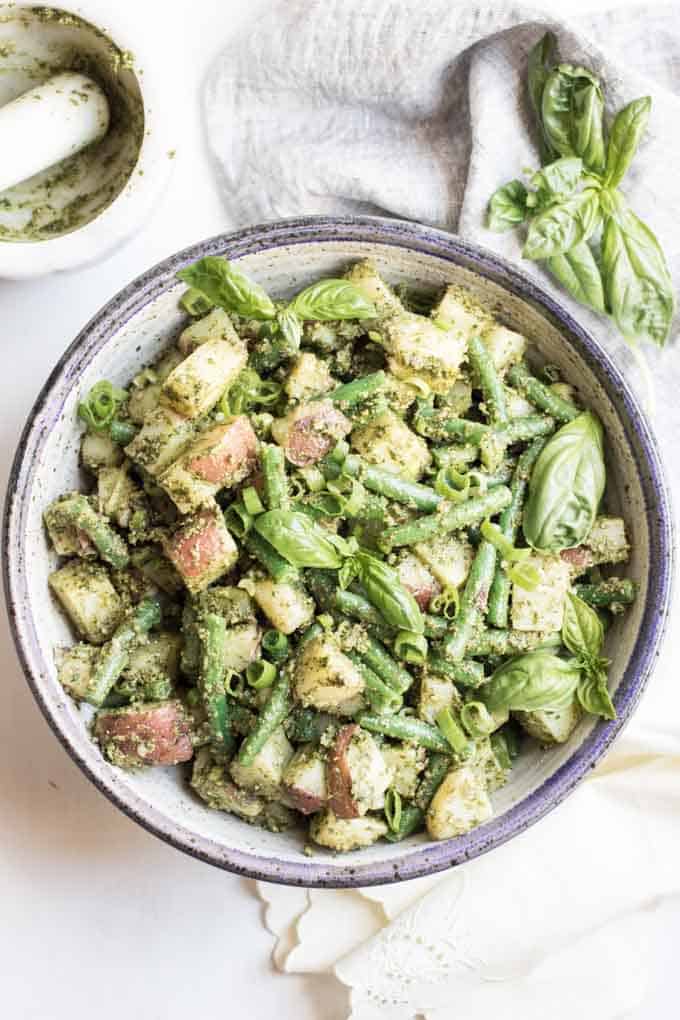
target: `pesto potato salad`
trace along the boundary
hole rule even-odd
[[[50,588],[73,627],[78,642],[57,652],[60,682],[73,698],[94,707],[93,736],[112,765],[125,769],[186,764],[190,787],[209,807],[277,831],[307,820],[308,844],[347,852],[383,839],[396,842],[425,829],[432,839],[455,838],[492,817],[491,793],[505,782],[525,741],[554,745],[566,741],[584,713],[613,718],[603,647],[608,623],[634,600],[637,585],[609,568],[627,562],[629,549],[623,520],[603,511],[606,475],[601,422],[551,366],[537,368],[524,337],[502,325],[468,293],[452,285],[441,294],[389,287],[369,261],[351,265],[344,278],[319,280],[286,302],[275,300],[224,258],[206,257],[178,274],[189,287],[180,300],[188,319],[174,345],[122,388],[102,379],[81,400],[82,464],[91,482],[86,492],[67,492],[45,509],[45,526],[61,564],[49,577]]]

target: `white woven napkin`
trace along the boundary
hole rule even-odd
[[[665,247],[675,280],[680,279],[680,9],[676,7],[617,11],[567,25],[518,6],[456,6],[445,0],[288,0],[272,8],[228,45],[213,67],[204,96],[208,140],[220,170],[227,212],[234,226],[311,213],[374,213],[395,215],[454,229],[518,262],[519,238],[488,233],[483,224],[485,206],[495,187],[538,163],[524,86],[527,52],[548,27],[557,34],[563,58],[595,69],[605,82],[610,112],[642,94],[654,97],[650,128],[623,187],[636,211],[650,223]],[[680,891],[680,693],[675,667],[680,640],[670,635],[649,692],[630,727],[595,774],[559,810],[507,845],[446,875],[366,891],[310,892],[260,884],[267,924],[277,938],[274,960],[282,970],[316,973],[332,970],[350,989],[353,1020],[409,1020],[417,1014],[436,1020],[455,1014],[468,1020],[485,1020],[497,1012],[527,1018],[619,1017],[643,999],[657,902]],[[651,355],[657,398],[655,428],[679,499],[680,367],[676,350]],[[612,328],[559,292],[559,296],[636,380],[632,359]],[[550,289],[554,285],[536,264],[522,263]]]

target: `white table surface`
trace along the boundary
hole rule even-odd
[[[0,629],[0,1015],[17,1020],[83,1020],[93,1014],[100,1020],[172,1020],[275,1016],[280,1020],[337,1020],[345,1016],[343,991],[334,979],[278,975],[269,964],[271,939],[262,926],[261,912],[248,883],[184,856],[138,828],[92,788],[47,728],[25,685],[3,617]],[[134,18],[148,50],[151,32],[156,34],[155,55],[161,74],[167,73],[167,101],[175,112],[177,161],[171,187],[144,232],[111,258],[89,269],[22,283],[0,282],[0,317],[5,358],[0,376],[0,481],[3,489],[23,423],[50,368],[83,324],[121,286],[172,251],[229,227],[205,148],[199,113],[200,88],[208,65],[226,39],[270,0],[195,0],[189,5],[157,0],[116,0],[115,8]],[[662,908],[667,921],[656,955],[658,966],[645,1003],[633,1020],[665,1020],[678,1014],[675,990],[676,948],[680,939],[680,903]],[[593,0],[571,0],[572,14],[594,7]],[[533,5],[564,14],[563,4],[550,0]]]

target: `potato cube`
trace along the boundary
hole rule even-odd
[[[388,357],[388,367],[396,377],[407,381],[416,377],[422,380],[436,394],[446,394],[460,375],[460,370],[466,354],[466,339],[450,328],[435,324],[431,319],[412,313],[403,312],[380,324]]]
[[[392,782],[392,774],[375,740],[367,731],[357,728],[346,749],[346,761],[351,783],[351,797],[360,816],[370,811],[383,809],[385,799],[385,792]]]
[[[258,605],[274,627],[288,635],[311,622],[315,612],[315,602],[301,586],[286,582],[275,582],[268,578],[260,578],[255,581],[253,596]]]
[[[193,593],[201,591],[231,569],[238,559],[238,549],[224,522],[223,515],[216,506],[199,512],[163,542],[164,551],[182,577],[187,588]]]
[[[345,852],[369,846],[387,834],[388,829],[386,824],[383,820],[371,815],[349,819],[339,819],[327,808],[314,816],[310,825],[310,836],[313,841],[320,845],[339,852]]]
[[[351,435],[351,445],[367,462],[417,481],[431,462],[431,456],[426,442],[412,431],[404,421],[391,411],[387,411],[362,428],[354,430]]]
[[[225,659],[226,668],[239,673],[244,671],[249,664],[259,656],[262,633],[256,621],[248,621],[234,626],[227,629],[227,643]]]
[[[326,804],[328,797],[327,772],[326,760],[318,748],[311,744],[301,747],[295,751],[286,768],[283,777],[283,788],[287,799],[294,808],[304,814],[311,814],[319,810]]]
[[[403,307],[398,297],[380,275],[374,263],[369,260],[365,260],[355,264],[346,274],[346,278],[375,306],[378,319],[399,312],[403,312]]]
[[[143,427],[125,449],[128,456],[147,471],[151,475],[155,477],[180,454],[189,442],[194,432],[193,423],[181,415],[166,407],[158,407],[146,416]]]
[[[629,545],[626,534],[625,523],[621,517],[603,516],[597,517],[585,542],[593,554],[593,564],[616,563],[627,561],[629,556]]]
[[[80,635],[92,644],[101,644],[110,638],[121,619],[123,608],[121,600],[110,580],[106,569],[99,565],[78,560],[70,562],[51,574],[49,578],[50,587]]]
[[[254,822],[262,816],[265,806],[264,800],[248,791],[239,787],[231,780],[222,764],[214,762],[209,749],[203,749],[196,758],[192,773],[191,786],[200,798],[207,803],[210,808],[225,811],[236,815],[249,822]]]
[[[426,766],[427,760],[427,755],[424,748],[415,744],[402,742],[397,744],[383,745],[382,754],[388,769],[392,775],[391,785],[404,798],[413,799],[420,777]]]
[[[482,776],[470,766],[462,766],[449,771],[434,796],[426,815],[426,824],[430,836],[435,840],[449,839],[462,835],[491,818],[493,811]]]
[[[469,542],[460,540],[449,535],[445,535],[414,546],[415,553],[428,567],[431,572],[444,589],[449,588],[459,588],[465,581],[469,572],[473,557],[473,549]]]
[[[284,772],[293,755],[293,748],[286,736],[283,727],[279,727],[270,736],[251,764],[247,766],[240,764],[237,758],[232,761],[230,768],[231,775],[238,786],[266,799],[276,798],[280,792]]]
[[[298,656],[295,668],[295,694],[302,704],[339,715],[353,715],[360,706],[365,685],[363,677],[351,660],[342,652],[331,637],[322,635],[307,642]]]
[[[454,682],[450,678],[437,675],[425,670],[421,678],[418,701],[418,714],[421,719],[433,725],[439,712],[446,708],[450,708],[460,701]]]
[[[90,685],[95,664],[100,650],[91,644],[79,643],[69,648],[59,649],[55,656],[57,664],[59,681],[72,697],[77,700],[87,700],[91,690]]]
[[[498,372],[504,374],[511,365],[521,360],[526,350],[527,342],[525,337],[495,322],[482,333],[482,340],[489,353]]]
[[[461,336],[466,338],[473,333],[479,333],[480,329],[489,325],[490,317],[474,299],[472,295],[456,285],[450,285],[432,312],[432,319],[445,325]]]
[[[200,417],[212,409],[228,386],[234,381],[247,363],[247,349],[244,341],[230,342],[220,339],[211,339],[197,347],[178,367],[173,370],[163,384],[161,395],[161,402],[179,414],[191,419]]]
[[[571,703],[559,709],[546,709],[529,712],[514,712],[514,716],[525,731],[542,744],[549,745],[565,743],[569,738],[583,715],[578,701],[575,697]]]
[[[561,629],[566,595],[570,585],[570,565],[559,557],[532,555],[525,562],[535,568],[541,577],[537,587],[531,591],[513,582],[512,589],[512,625],[516,630],[529,631],[557,631]]]
[[[285,391],[290,400],[297,403],[303,403],[313,397],[331,390],[337,385],[331,374],[326,362],[310,352],[303,352],[296,359],[289,371],[284,386]]]
[[[403,587],[413,595],[421,610],[426,611],[428,610],[431,599],[441,591],[441,587],[431,572],[419,558],[412,553],[408,552],[401,556],[397,565],[397,573]]]
[[[193,322],[181,332],[177,345],[184,356],[189,355],[199,346],[209,341],[218,340],[225,341],[237,347],[241,344],[241,340],[225,310],[221,308],[215,308],[205,316]]]

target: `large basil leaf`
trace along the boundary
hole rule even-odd
[[[588,242],[581,242],[568,251],[548,259],[546,263],[549,270],[575,299],[599,312],[606,312],[604,289],[601,273]]]
[[[631,340],[648,340],[663,347],[669,335],[675,309],[675,291],[662,250],[654,234],[625,204],[619,193],[606,193],[612,211],[605,218],[602,242],[602,263],[608,307],[623,335]]]
[[[562,254],[580,243],[588,240],[599,222],[600,214],[598,195],[596,189],[587,189],[582,192],[552,205],[538,214],[530,223],[524,248],[522,253],[524,257],[534,260],[548,258]]]
[[[226,310],[251,319],[264,320],[275,318],[276,310],[274,304],[264,290],[238,270],[226,259],[214,256],[207,256],[177,273],[179,278],[202,294],[214,305],[220,306]]]
[[[577,688],[581,674],[578,664],[574,661],[561,659],[547,651],[534,651],[509,660],[496,670],[487,683],[478,689],[478,694],[491,712],[503,709],[526,711],[562,708],[570,702]]]
[[[548,76],[542,93],[542,117],[544,130],[549,144],[561,156],[581,156],[587,168],[597,172],[604,167],[603,114],[604,103],[599,80],[588,69],[560,63]]]
[[[303,320],[329,321],[343,319],[361,319],[374,318],[377,314],[374,305],[349,281],[341,279],[324,279],[313,284],[298,294],[290,304],[290,308]]]
[[[596,611],[573,593],[568,593],[564,608],[563,622],[561,635],[563,643],[574,655],[594,658],[600,655],[604,641],[604,630],[600,619]]]
[[[490,199],[487,212],[487,228],[497,232],[504,232],[523,222],[527,216],[527,189],[520,180],[514,180],[497,189]]]
[[[583,160],[579,157],[563,157],[545,166],[531,177],[531,184],[537,191],[537,204],[540,205],[553,198],[563,198],[571,196],[575,191],[579,183],[583,169]]]
[[[542,122],[542,101],[544,88],[551,69],[557,59],[557,41],[555,35],[551,32],[547,32],[542,38],[531,50],[528,57],[528,88],[531,104],[536,116],[541,139],[541,151],[542,161],[546,161],[556,154],[547,141]]]
[[[358,552],[356,558],[361,568],[359,577],[369,599],[390,625],[400,630],[405,630],[420,634],[424,632],[424,620],[419,607],[413,596],[402,585],[398,575],[389,565],[366,553]]]
[[[651,108],[651,97],[644,97],[633,101],[621,110],[616,116],[611,128],[607,149],[606,172],[605,184],[613,189],[621,182],[636,153],[641,137],[646,127]]]
[[[604,98],[599,84],[588,81],[574,88],[572,94],[571,138],[574,151],[582,158],[584,166],[595,173],[601,173],[605,165],[605,151],[603,118],[604,110]]]
[[[296,568],[313,567],[337,569],[341,566],[342,560],[332,543],[328,539],[324,530],[305,514],[287,510],[277,509],[256,516],[253,526],[256,531],[275,548],[280,555]]]
[[[596,670],[587,674],[578,685],[577,692],[578,699],[584,710],[592,714],[601,716],[607,719],[616,719],[616,712],[607,688],[607,677],[605,672],[601,670]]]
[[[529,492],[523,519],[523,531],[528,544],[539,550],[556,552],[579,545],[591,529],[605,488],[605,468],[603,452],[603,431],[599,420],[590,412],[585,412],[561,428],[550,439],[539,456],[529,482]]]

